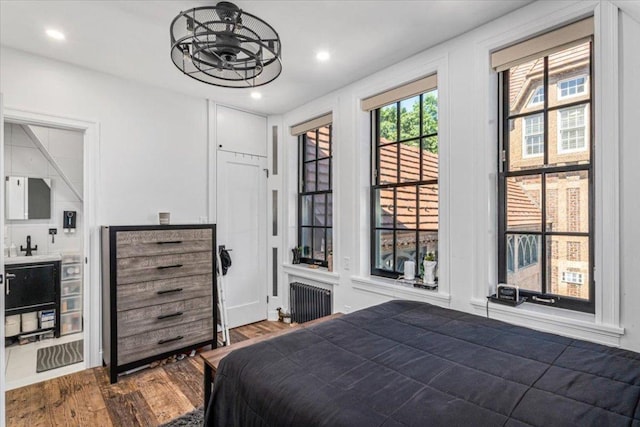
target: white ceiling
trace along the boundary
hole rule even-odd
[[[283,47],[283,72],[275,81],[258,89],[264,97],[257,101],[250,97],[251,89],[224,89],[198,82],[181,74],[171,61],[169,54],[170,47],[169,24],[178,12],[197,6],[217,3],[201,1],[1,1],[0,5],[0,44],[21,50],[194,96],[213,99],[218,102],[265,114],[277,114],[289,111],[317,97],[344,86],[448,39],[468,31],[531,2],[531,0],[403,1],[236,1],[238,7],[265,20],[279,32]],[[56,42],[45,35],[45,28],[61,29],[66,35],[66,42]],[[321,48],[331,52],[331,60],[326,63],[317,63],[315,55]]]

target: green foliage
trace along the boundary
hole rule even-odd
[[[409,108],[407,108],[407,102],[400,102],[400,124],[399,139],[417,138],[420,134],[420,102],[413,102]],[[380,138],[390,142],[398,141],[397,117],[398,111],[398,104],[394,103],[380,109]],[[438,127],[437,91],[427,93],[423,97],[423,135],[437,133]],[[423,139],[423,148],[433,153],[438,153],[438,143],[437,136],[429,138]],[[407,145],[418,146],[418,139],[406,142]]]

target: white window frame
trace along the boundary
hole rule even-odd
[[[532,158],[544,156],[544,117],[542,113],[533,115],[529,116],[522,117],[522,158]],[[543,139],[540,145],[542,148],[542,153],[537,153],[529,154],[527,148],[527,137],[537,136],[535,135],[541,136]],[[526,133],[527,125],[527,119],[537,118],[536,117],[541,119],[541,124],[542,128],[541,132],[529,135]]]
[[[561,281],[567,283],[572,284],[583,285],[584,281],[584,277],[582,273],[574,272],[563,271],[562,274]]]
[[[586,151],[588,149],[590,142],[590,133],[589,131],[590,127],[589,116],[586,111],[587,105],[582,105],[574,106],[557,110],[557,129],[556,136],[557,154],[566,154],[582,152]],[[562,121],[561,116],[564,111],[581,109],[582,107],[582,111],[584,120],[584,143],[582,147],[565,149],[563,148],[562,137],[562,131],[575,129],[579,129],[579,127],[566,129],[562,129],[561,125]]]
[[[588,82],[587,75],[580,75],[558,81],[556,87],[557,85],[557,99],[562,100],[580,96],[586,93],[586,90]],[[580,80],[578,79],[583,79],[582,87],[582,91],[578,92],[577,88],[580,86],[576,84],[576,94],[571,94],[563,95],[561,86],[563,83],[567,83],[576,80]]]
[[[534,106],[539,105],[544,103],[544,86],[542,85],[538,85],[532,95],[529,101],[528,106]],[[537,96],[539,91],[542,91],[542,100],[538,101],[534,101]]]

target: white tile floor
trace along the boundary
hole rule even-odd
[[[40,373],[36,373],[37,359],[37,349],[82,339],[84,334],[80,333],[65,336],[57,339],[47,339],[23,345],[14,345],[6,348],[4,373],[6,380],[6,389],[10,390],[65,375],[85,369],[85,362],[74,364]]]

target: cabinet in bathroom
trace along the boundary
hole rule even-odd
[[[59,309],[60,299],[59,295],[60,281],[60,262],[56,261],[49,262],[14,264],[5,266],[5,284],[4,288],[5,308],[5,317],[28,313],[54,309],[56,314],[55,326],[51,328],[36,329],[27,333],[40,332],[44,330],[54,330],[54,336],[59,337]]]

